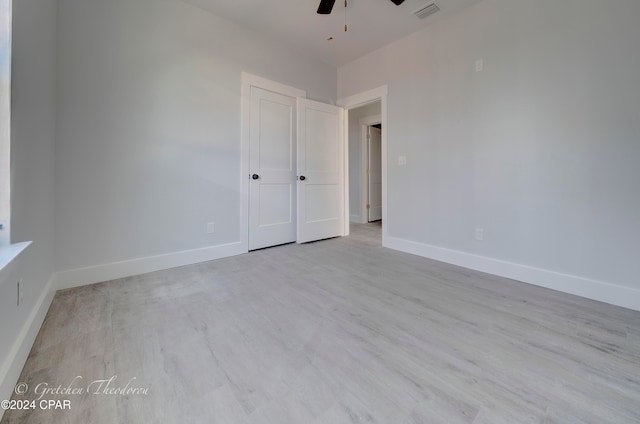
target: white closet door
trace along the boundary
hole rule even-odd
[[[251,86],[250,150],[249,250],[253,250],[296,241],[296,122],[296,99],[291,97]]]
[[[297,124],[298,151],[297,156],[298,180],[297,184],[298,200],[298,213],[297,242],[302,243],[344,235],[344,159],[343,108],[321,103],[298,97]]]

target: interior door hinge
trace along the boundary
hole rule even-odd
[[[367,204],[366,207],[368,209],[370,209],[370,204]]]

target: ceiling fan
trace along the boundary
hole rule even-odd
[[[317,11],[318,14],[330,14],[333,8],[335,1],[336,0],[321,0]],[[403,3],[405,1],[403,0],[391,0],[395,5],[399,5]]]

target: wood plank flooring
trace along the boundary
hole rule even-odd
[[[231,423],[235,424],[452,423],[494,424],[541,423],[640,423],[640,313],[382,248],[378,225],[356,225],[351,236],[304,245],[287,245],[226,259],[58,292],[20,378],[30,386],[27,394],[13,399],[38,399],[35,389],[40,382],[65,388],[78,376],[74,387],[87,386],[91,381],[118,376],[110,387],[123,387],[133,378],[132,387],[148,388],[148,394],[119,394],[45,395],[43,399],[71,399],[71,410],[7,411],[1,423]]]

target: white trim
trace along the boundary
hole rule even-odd
[[[387,151],[388,147],[387,138],[388,129],[387,120],[387,101],[388,87],[384,85],[362,93],[338,100],[337,104],[348,110],[356,108],[379,100],[381,104],[382,143],[382,214],[383,218],[382,223],[382,245],[386,247],[386,241],[388,237],[388,232],[387,205],[387,170],[388,166]],[[347,150],[349,142],[348,135],[345,143]]]
[[[382,119],[381,115],[374,115],[372,116],[364,117],[359,120],[362,144],[361,151],[362,152],[361,157],[361,194],[362,192],[361,201],[361,223],[369,223],[369,212],[367,205],[369,202],[369,177],[367,171],[369,164],[369,145],[367,135],[369,132],[369,126],[382,123]]]
[[[8,355],[5,359],[0,368],[0,399],[10,399],[12,395],[26,361],[51,304],[55,293],[53,289],[54,285],[54,275],[48,281],[41,293],[39,298],[31,311]],[[4,411],[0,409],[0,420]]]
[[[240,242],[166,254],[111,263],[95,266],[57,272],[55,280],[55,288],[59,290],[121,278],[188,265],[214,260],[246,253],[245,245],[241,242]]]
[[[387,84],[370,90],[341,99],[337,100],[337,105],[342,107],[346,109],[352,109],[366,104],[371,103],[379,99],[386,98],[388,93],[388,89]]]
[[[287,85],[264,78],[245,72],[241,72],[241,81],[243,85],[248,87],[253,86],[295,98],[300,97],[306,97],[306,91]]]
[[[628,287],[620,286],[576,276],[519,264],[440,247],[393,237],[387,237],[386,247],[440,261],[487,273],[591,299],[635,310],[640,311],[640,290]]]
[[[350,223],[351,221],[350,210],[349,171],[349,146],[348,142],[349,126],[349,110],[343,109],[342,115],[343,123],[342,121],[343,135],[343,162],[344,166],[343,181],[343,203],[344,207],[343,230],[343,236],[347,236],[350,235]]]
[[[241,72],[241,149],[240,172],[240,241],[244,253],[248,252],[249,246],[249,192],[250,138],[251,92],[251,86],[256,87],[295,98],[301,97],[306,99],[306,91],[257,76],[246,72]]]
[[[350,222],[361,223],[361,216],[359,215],[350,215]]]

